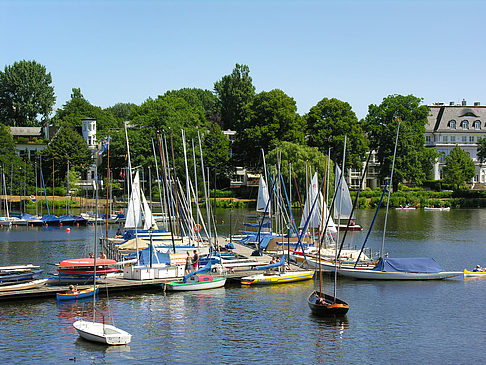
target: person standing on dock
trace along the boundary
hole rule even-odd
[[[192,272],[192,258],[189,251],[187,251],[186,261],[185,268],[185,273],[186,275]]]
[[[199,258],[199,256],[197,252],[197,250],[192,251],[194,252],[193,259],[192,257],[192,262],[193,270],[197,270]]]

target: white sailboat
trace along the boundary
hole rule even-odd
[[[346,230],[346,226],[350,230],[356,231],[357,230],[362,230],[361,226],[354,223],[354,213],[352,213],[353,209],[353,205],[348,186],[346,181],[343,177],[342,184],[339,184],[339,178],[341,175],[341,170],[337,163],[335,166],[335,186],[341,186],[336,192],[337,196],[335,200],[340,202],[341,207],[341,211],[339,213],[339,208],[337,204],[334,205],[334,213],[333,215],[335,220],[339,219],[342,220],[351,220],[350,224],[339,224],[339,230],[341,231]]]
[[[131,334],[110,324],[106,324],[104,320],[104,315],[101,314],[103,318],[103,322],[96,322],[96,295],[93,295],[93,316],[92,321],[87,321],[83,319],[77,321],[73,323],[73,326],[81,337],[89,341],[97,342],[109,345],[125,345],[131,342]],[[96,277],[97,236],[97,223],[95,226],[94,263],[93,290],[96,290]],[[96,194],[96,217],[98,217],[98,192],[97,179],[94,183]]]

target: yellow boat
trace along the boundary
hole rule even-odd
[[[464,277],[486,277],[486,271],[476,271],[464,269]]]
[[[291,272],[287,271],[287,272],[264,273],[256,275],[249,276],[241,278],[241,284],[246,285],[269,285],[293,282],[312,279],[315,271],[299,271]]]

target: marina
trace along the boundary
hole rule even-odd
[[[51,291],[42,296],[0,301],[0,327],[9,331],[9,337],[0,339],[1,359],[5,361],[26,361],[30,363],[66,362],[75,357],[77,363],[112,363],[144,361],[173,362],[187,362],[188,334],[201,345],[191,348],[191,356],[204,358],[211,354],[211,362],[222,363],[230,361],[237,353],[243,363],[262,361],[271,363],[280,362],[274,354],[281,353],[287,363],[317,362],[326,363],[389,362],[400,363],[406,355],[407,364],[426,360],[431,363],[482,361],[483,336],[466,339],[456,334],[466,331],[481,333],[486,323],[482,318],[485,313],[482,304],[486,290],[486,281],[482,278],[454,278],[436,281],[374,281],[339,278],[338,285],[339,298],[349,303],[351,308],[344,318],[328,319],[312,315],[307,303],[308,296],[319,284],[312,280],[272,286],[243,286],[231,279],[235,273],[228,273],[228,281],[224,288],[189,292],[164,292],[161,284],[166,280],[137,281],[112,279],[107,295],[100,289],[97,306],[104,310],[107,323],[112,319],[133,336],[129,345],[115,348],[91,343],[79,338],[72,324],[90,310],[92,301],[88,298],[68,303],[56,303],[55,295],[63,286],[40,288]],[[447,270],[460,271],[477,266],[486,255],[486,228],[480,224],[486,217],[486,210],[452,210],[447,215],[431,214],[419,210],[406,213],[408,219],[403,219],[403,211],[390,212],[387,251],[390,256],[432,256]],[[50,264],[71,257],[86,257],[92,246],[93,227],[75,227],[68,233],[62,228],[41,229],[24,227],[1,232],[5,243],[1,246],[0,265],[31,263],[38,265],[48,273],[53,271]],[[365,231],[374,216],[372,210],[359,210],[357,216]],[[362,242],[365,232],[350,233],[350,243],[353,248]],[[323,275],[322,292],[332,293],[332,276]],[[370,244],[374,251],[380,248],[380,231],[371,234]],[[27,330],[32,326],[46,328],[46,334],[42,339]],[[232,212],[233,223],[238,227],[246,210]],[[248,344],[249,333],[260,338],[258,350]],[[218,221],[229,222],[229,210],[218,210]],[[457,302],[446,299],[456,296],[468,311],[457,310]],[[300,345],[290,348],[287,340],[274,342],[275,338],[287,338]],[[220,231],[227,236],[230,227],[221,225]],[[30,347],[29,352],[19,351],[19,347]],[[242,275],[250,270],[243,270],[236,275]],[[11,347],[12,340],[20,345]],[[389,351],[382,351],[384,345]]]

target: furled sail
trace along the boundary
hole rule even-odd
[[[348,186],[345,179],[343,177],[341,187],[336,191],[336,195],[333,216],[335,220],[339,218],[344,219],[354,219],[354,212],[352,217],[350,217],[352,210],[353,205],[350,194]],[[335,186],[339,186],[339,181],[341,174],[341,170],[336,163],[335,178]]]
[[[140,195],[140,191],[139,172],[137,171],[133,180],[132,186],[132,190],[130,198],[128,204],[128,208],[126,218],[125,227],[126,229],[131,228],[137,228],[142,226],[141,205]]]

